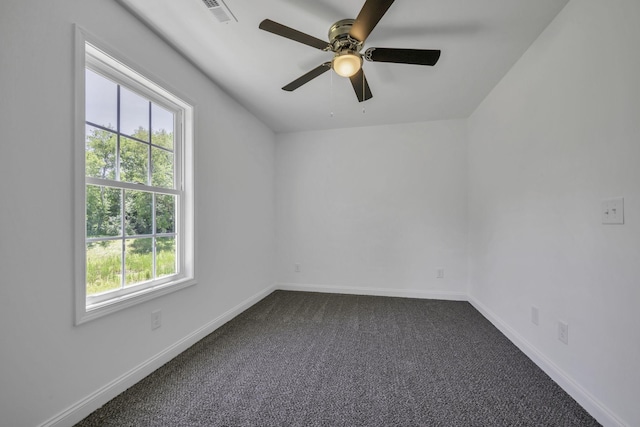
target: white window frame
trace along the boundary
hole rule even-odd
[[[75,325],[80,324],[195,284],[194,148],[194,106],[175,95],[176,91],[168,88],[166,84],[157,84],[159,80],[107,46],[76,25],[75,88],[76,112],[74,151],[75,169],[74,236],[75,252]],[[120,85],[136,92],[155,103],[177,113],[174,131],[175,189],[165,191],[178,196],[176,218],[177,274],[147,282],[143,284],[102,294],[98,296],[86,296],[86,207],[85,192],[86,184],[100,185],[100,180],[86,177],[85,168],[85,68],[89,68],[107,77]],[[118,182],[118,187],[135,190],[145,190],[147,186],[130,183]]]

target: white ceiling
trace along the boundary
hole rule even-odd
[[[349,80],[328,72],[292,92],[282,91],[282,87],[331,58],[331,54],[261,30],[257,27],[263,19],[267,18],[326,41],[329,27],[336,21],[357,16],[365,0],[224,0],[237,20],[226,24],[220,23],[200,0],[119,0],[178,49],[221,87],[276,132],[284,132],[462,118],[468,117],[569,0],[402,0],[393,4],[366,41],[365,47],[441,49],[442,55],[436,67],[365,62],[363,67],[373,95],[372,99],[359,104]]]

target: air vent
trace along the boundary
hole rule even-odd
[[[231,12],[224,1],[225,0],[202,0],[205,5],[214,16],[218,22],[222,23],[237,22],[237,18]]]

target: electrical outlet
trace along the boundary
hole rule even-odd
[[[616,198],[602,201],[602,224],[624,224],[624,198]]]
[[[568,345],[568,324],[562,321],[558,321],[558,339],[563,343]]]
[[[160,328],[161,324],[161,310],[156,310],[151,313],[151,329],[154,330]]]
[[[533,306],[531,308],[531,322],[536,325],[539,325],[539,310],[537,307]]]
[[[439,268],[436,273],[436,277],[441,279],[444,278],[444,273],[445,275],[444,268]]]

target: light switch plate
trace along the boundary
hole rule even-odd
[[[617,199],[602,200],[602,224],[624,224],[624,198],[615,198]]]

